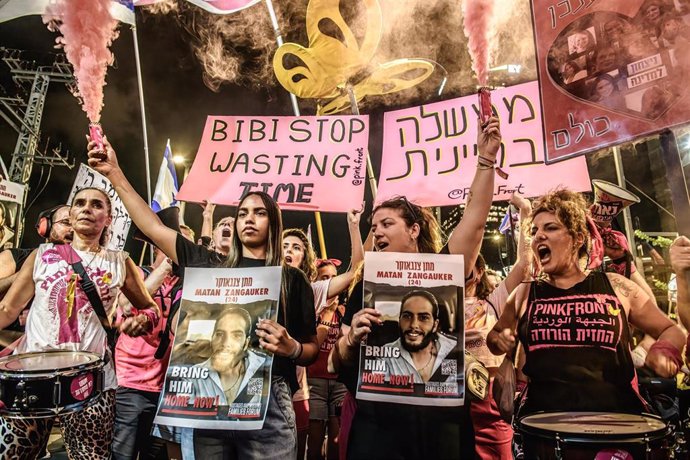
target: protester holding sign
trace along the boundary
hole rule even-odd
[[[90,351],[110,359],[105,367],[104,392],[96,403],[81,411],[61,417],[61,428],[68,454],[74,458],[110,458],[114,416],[116,380],[106,331],[94,304],[78,279],[88,277],[96,287],[94,294],[98,297],[104,314],[109,310],[121,290],[140,312],[124,320],[120,326],[120,331],[131,336],[143,335],[158,323],[158,308],[146,291],[131,259],[124,252],[104,249],[103,237],[112,219],[109,197],[100,189],[89,188],[77,192],[73,200],[70,215],[73,231],[73,239],[70,245],[45,244],[29,256],[14,283],[0,305],[0,328],[6,327],[13,322],[33,295],[34,299],[27,321],[25,338],[16,351],[21,353],[54,350]],[[43,440],[51,434],[45,427],[51,419],[26,419],[0,418],[0,428],[4,434],[2,441],[3,452],[13,452],[16,458],[36,458]],[[83,274],[79,277],[75,272],[79,269],[73,264],[82,262]]]
[[[353,459],[370,458],[445,458],[449,459],[470,458],[474,456],[473,438],[467,412],[461,407],[443,407],[421,406],[364,401],[359,401],[349,436],[347,457]],[[483,164],[494,164],[501,141],[498,118],[493,117],[478,132],[477,144],[479,155],[486,160],[479,164],[469,193],[470,197],[462,219],[448,241],[448,251],[453,254],[462,254],[465,258],[465,277],[470,273],[479,251],[492,198],[495,170]],[[436,220],[430,212],[401,197],[380,203],[372,212],[372,231],[376,250],[385,252],[436,253],[441,249],[440,229]],[[341,364],[340,377],[353,395],[357,385],[357,367],[361,342],[373,328],[381,324],[381,313],[372,308],[363,308],[363,283],[360,279],[352,290],[343,322],[342,335],[332,353],[335,362]]]
[[[290,396],[297,388],[295,366],[311,364],[319,352],[316,339],[313,293],[303,273],[291,267],[285,267],[282,277],[282,292],[277,321],[262,319],[257,326],[257,334],[260,338],[260,347],[276,356],[273,360],[271,394],[263,429],[243,432],[233,431],[196,430],[195,435],[195,455],[201,458],[215,458],[232,454],[242,458],[260,458],[293,457],[296,451],[294,417]],[[272,198],[263,192],[250,192],[240,200],[235,217],[232,248],[227,258],[189,241],[163,224],[133,188],[120,168],[114,150],[105,139],[106,157],[103,157],[95,142],[89,142],[89,164],[109,178],[137,226],[166,254],[181,267],[221,267],[244,268],[281,265],[282,219],[280,208]]]
[[[488,336],[487,343],[493,353],[502,355],[516,346],[516,327],[526,354],[526,363],[523,370],[530,380],[519,411],[520,416],[542,411],[597,411],[639,413],[645,411],[642,400],[633,388],[634,369],[630,352],[630,337],[628,321],[657,340],[647,355],[646,365],[661,377],[674,377],[682,364],[680,351],[685,343],[685,337],[679,328],[660,311],[641,287],[621,275],[588,270],[588,266],[597,266],[603,256],[600,242],[593,222],[588,217],[586,202],[581,194],[561,189],[539,198],[533,204],[531,219],[532,251],[538,262],[543,278],[520,285],[508,300],[500,319]]]

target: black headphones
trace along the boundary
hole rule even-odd
[[[53,223],[53,217],[56,211],[66,205],[59,205],[52,208],[43,211],[39,214],[38,219],[35,226],[38,234],[44,239],[48,239],[50,235]]]

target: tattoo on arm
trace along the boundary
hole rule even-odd
[[[636,290],[625,282],[617,278],[611,280],[615,291],[627,298],[628,297],[637,298],[639,295],[639,289]]]

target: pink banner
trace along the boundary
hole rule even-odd
[[[217,204],[236,205],[248,191],[263,191],[272,196],[285,209],[343,212],[360,207],[364,193],[364,179],[366,175],[366,152],[368,140],[368,116],[290,117],[257,117],[209,116],[197,154],[190,172],[177,196],[178,200],[197,202],[205,200]]]
[[[476,145],[478,108],[476,95],[385,113],[384,120],[383,154],[377,201],[381,201],[396,195],[403,195],[421,206],[435,206],[456,205],[466,201],[477,164],[477,149]],[[526,196],[538,196],[561,185],[576,191],[591,190],[585,158],[579,158],[552,165],[544,164],[544,148],[538,86],[537,81],[523,84],[494,90],[492,94],[493,109],[501,119],[502,145],[497,160],[500,167],[510,175],[507,181],[496,176],[494,201],[507,200],[516,191]]]
[[[209,12],[217,14],[227,14],[236,12],[258,3],[260,0],[187,0],[190,2]]]
[[[549,163],[624,142],[690,121],[690,93],[687,82],[690,71],[690,50],[689,43],[690,11],[687,1],[633,0],[532,0],[537,60],[544,112],[544,123],[547,157]]]

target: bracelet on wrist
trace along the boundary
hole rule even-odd
[[[488,158],[481,155],[478,155],[478,163],[489,166],[495,166],[496,162],[496,161],[494,158],[493,160]]]
[[[499,167],[496,166],[496,161],[487,158],[482,156],[483,155],[478,155],[477,166],[478,170],[488,170],[492,169],[495,170],[496,174],[503,179],[508,179],[509,175]]]
[[[297,360],[301,356],[303,349],[303,345],[298,341],[294,339],[293,340],[297,345],[295,351],[288,357],[293,361]]]

